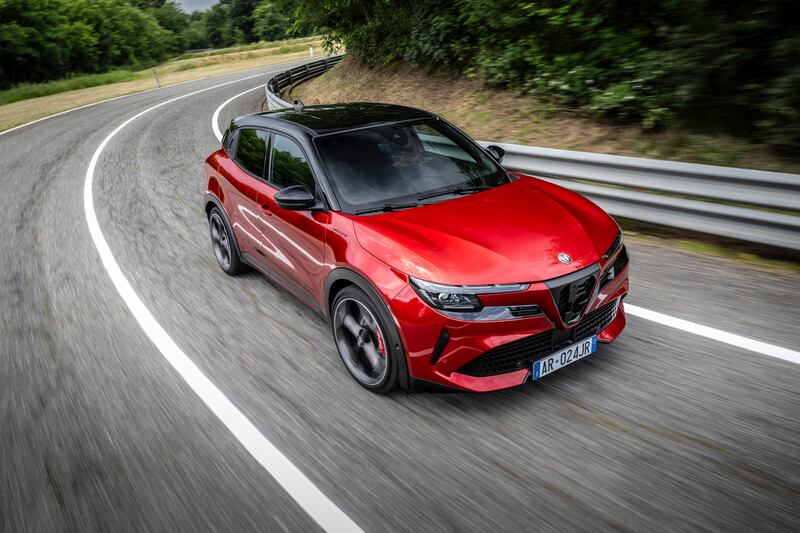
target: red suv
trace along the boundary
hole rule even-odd
[[[241,117],[232,122],[219,148],[204,163],[208,181],[205,205],[214,252],[221,268],[233,276],[249,266],[263,273],[327,318],[346,369],[364,387],[383,394],[398,385],[407,390],[426,384],[471,391],[492,391],[539,379],[596,351],[597,342],[611,342],[626,325],[622,301],[628,290],[628,258],[619,228],[609,215],[584,197],[548,182],[502,168],[503,149],[480,146],[442,118],[424,111],[395,105],[356,103],[302,107]]]

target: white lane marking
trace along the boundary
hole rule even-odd
[[[674,317],[626,303],[625,308],[629,314],[667,326],[751,351],[797,364],[800,364],[800,352],[795,351],[720,330]],[[227,104],[239,97],[263,86],[261,85],[238,94],[223,102],[216,110],[212,118],[212,128],[217,139],[221,142],[222,134],[218,124],[218,118],[221,111]]]
[[[156,88],[148,89],[114,97],[65,110],[33,120],[29,122],[15,126],[6,130],[0,131],[0,136],[45,120],[90,107],[128,97],[171,88],[186,84],[209,80],[214,78],[233,75],[254,70],[268,68],[276,65],[265,65],[241,70],[198,79],[181,82]],[[290,61],[280,65],[282,69],[299,61]],[[273,69],[258,75],[266,75],[277,70]],[[241,81],[249,78],[244,78],[236,81]]]
[[[215,136],[220,143],[223,135],[218,125],[218,118],[221,111],[226,105],[235,99],[263,87],[267,84],[263,84],[256,87],[249,89],[238,94],[230,98],[221,104],[215,111],[212,117],[212,129]]]
[[[328,532],[361,532],[360,528],[316,487],[287,457],[283,455],[217,387],[181,349],[158,322],[136,293],[116,261],[99,225],[94,205],[92,188],[95,169],[102,152],[111,139],[129,124],[146,113],[175,101],[207,91],[255,77],[251,76],[180,95],[152,106],[126,120],[105,137],[93,154],[86,172],[84,187],[84,211],[91,236],[102,262],[116,289],[141,327],[165,358],[199,397],[233,434],[247,450],[317,524]],[[262,76],[268,73],[261,73],[255,76]]]
[[[795,351],[721,330],[674,317],[626,303],[625,307],[626,313],[667,326],[757,353],[797,364],[800,364],[800,352]]]
[[[0,136],[10,133],[14,131],[45,120],[69,113],[104,103],[131,96],[150,92],[158,89],[159,88],[155,88],[133,93],[119,96],[91,103],[52,114],[34,120],[2,131],[0,131]]]

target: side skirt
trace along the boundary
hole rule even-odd
[[[290,293],[303,303],[319,314],[323,316],[327,322],[327,317],[320,306],[308,292],[269,267],[253,255],[246,253],[241,253],[241,258],[243,262],[260,272],[285,290]]]

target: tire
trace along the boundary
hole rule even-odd
[[[239,253],[238,247],[230,227],[225,216],[218,207],[213,207],[209,214],[209,230],[212,243],[212,250],[221,269],[227,274],[233,276],[237,275],[245,271],[246,267],[242,262]]]
[[[346,287],[337,294],[331,308],[331,327],[337,348],[345,366],[353,377],[360,385],[374,393],[383,394],[389,393],[397,386],[399,377],[399,358],[404,357],[398,333],[384,304],[375,297],[371,297],[358,287],[352,285]]]

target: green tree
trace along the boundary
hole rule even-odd
[[[204,18],[201,16],[189,18],[188,27],[181,33],[181,40],[184,50],[204,49],[210,46],[208,42],[206,31],[206,24]]]
[[[213,6],[205,13],[204,20],[206,39],[209,46],[218,48],[230,46],[236,43],[236,37],[232,23],[229,14],[229,7],[225,4],[220,3]]]
[[[119,67],[139,68],[154,64],[187,49],[230,46],[262,39],[272,40],[282,38],[292,23],[295,3],[290,0],[284,4],[253,0],[222,0],[204,12],[185,14],[175,0],[0,0],[0,88],[6,88],[20,83],[46,81],[77,73],[96,73]]]
[[[30,0],[0,0],[0,85],[6,87],[22,81],[40,81],[62,76],[69,72],[74,64],[90,69],[94,68],[97,60],[96,46],[97,38],[89,24],[70,19],[63,9],[52,9],[54,3]]]
[[[164,59],[176,49],[176,36],[160,26],[154,17],[121,0],[0,0],[0,86],[7,87],[22,82],[44,81],[61,77],[74,72],[101,72],[117,66],[147,65]]]
[[[180,6],[173,0],[162,2],[160,6],[144,9],[144,11],[153,15],[160,26],[165,29],[177,35],[188,28],[189,24],[189,16],[181,10]]]
[[[266,41],[272,41],[285,38],[290,25],[290,20],[284,11],[271,0],[265,0],[258,4],[253,12],[252,18],[254,22],[253,31],[255,38]]]
[[[341,43],[359,60],[372,66],[401,61],[479,75],[489,84],[516,89],[567,104],[608,119],[639,123],[648,128],[672,123],[755,136],[777,148],[795,152],[800,141],[800,17],[790,15],[797,10],[791,0],[642,0],[635,2],[624,0],[299,0],[295,26],[308,31],[322,31],[330,44]]]
[[[254,42],[256,38],[253,33],[253,28],[254,22],[252,18],[253,12],[259,0],[220,0],[220,5],[225,7],[235,42],[239,43],[248,42]]]

